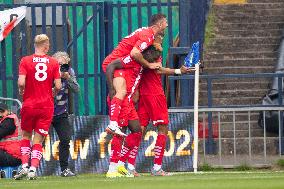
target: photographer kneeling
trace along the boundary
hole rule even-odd
[[[68,167],[68,163],[70,143],[72,133],[72,129],[69,123],[68,118],[68,96],[69,90],[76,93],[79,92],[80,88],[76,78],[74,70],[69,66],[70,59],[68,54],[65,52],[56,52],[53,56],[58,62],[60,65],[62,87],[55,97],[54,103],[54,115],[52,125],[58,135],[60,141],[59,146],[59,158],[61,170],[61,176],[64,177],[76,176]]]

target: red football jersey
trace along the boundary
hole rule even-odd
[[[40,56],[35,54],[28,56],[22,58],[19,67],[19,75],[26,75],[26,80],[25,87],[23,97],[23,106],[27,107],[36,108],[47,108],[54,107],[52,92],[52,88],[55,80],[60,78],[59,65],[57,61],[53,58],[46,55]]]
[[[132,33],[124,38],[122,40],[118,45],[112,52],[111,54],[107,56],[102,65],[104,73],[106,70],[106,68],[109,63],[118,58],[120,58],[130,54],[131,50],[135,47],[140,50],[140,52],[144,51],[146,48],[153,44],[154,38],[154,33],[152,29],[152,28],[147,27],[143,27],[136,30]]]
[[[124,68],[124,75],[126,82],[127,92],[128,98],[131,98],[135,92],[137,89],[138,91],[139,83],[140,83],[143,70],[143,68],[140,64],[135,61],[134,61],[129,55],[122,58],[121,59],[122,64]]]
[[[161,75],[159,74],[154,70],[149,69],[145,69],[143,72],[140,86],[139,91],[140,95],[164,95],[163,87],[162,86]]]
[[[149,69],[145,69],[143,72],[143,73],[139,90],[140,95],[164,95],[164,92],[162,84],[161,75],[159,74],[154,70]],[[157,62],[162,62],[162,57],[160,57]]]

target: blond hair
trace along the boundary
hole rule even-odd
[[[68,63],[70,60],[70,58],[67,52],[59,51],[55,53],[55,55],[54,53],[52,57],[54,57],[56,59],[62,57],[60,58],[64,58]]]
[[[38,34],[40,35],[36,35],[34,39],[34,42],[35,46],[39,46],[47,42],[49,42],[49,39],[47,35],[45,34]]]

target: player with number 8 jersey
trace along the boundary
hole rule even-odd
[[[46,135],[48,135],[48,131],[53,117],[54,107],[53,94],[59,91],[61,87],[61,81],[58,62],[53,58],[45,54],[49,51],[49,39],[45,34],[36,35],[34,44],[35,48],[35,54],[28,56],[22,58],[19,67],[19,77],[18,82],[19,90],[19,94],[23,96],[23,106],[21,110],[21,125],[23,138],[21,142],[21,154],[22,168],[18,174],[13,177],[17,180],[23,179],[26,176],[31,180],[36,178],[36,170],[39,166],[40,161],[42,157],[42,144]],[[31,144],[31,139],[32,141],[32,147]]]
[[[23,99],[24,103],[23,106],[33,108],[54,108],[53,97],[52,93],[53,81],[55,79],[59,79],[60,77],[59,66],[57,62],[54,58],[50,57],[47,55],[40,55],[32,54],[34,55],[27,56],[22,58],[20,63],[19,70],[19,75],[26,75],[26,85],[24,90]]]

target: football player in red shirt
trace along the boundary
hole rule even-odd
[[[151,175],[156,176],[166,176],[171,175],[162,169],[162,161],[164,154],[168,130],[168,109],[167,104],[166,97],[164,93],[161,78],[161,74],[169,75],[180,74],[185,74],[193,71],[193,68],[187,68],[183,66],[179,69],[174,69],[161,67],[157,70],[145,69],[143,72],[139,89],[138,115],[143,135],[151,119],[154,126],[158,127],[158,135],[155,146],[154,151],[155,152],[154,165],[151,171]],[[135,169],[135,163],[137,151],[133,151],[131,156],[129,156],[128,161],[128,172],[129,172],[136,176],[139,176]]]
[[[35,53],[31,55],[22,58],[19,67],[19,78],[18,80],[19,94],[23,96],[23,106],[21,112],[21,125],[23,136],[21,143],[22,164],[22,168],[18,174],[13,178],[19,180],[27,176],[30,179],[36,179],[36,169],[39,165],[42,155],[42,143],[47,135],[53,116],[54,107],[53,94],[59,91],[61,87],[61,82],[59,70],[59,65],[55,59],[45,54],[49,51],[49,38],[44,34],[35,36],[34,43]],[[31,148],[31,142],[33,131],[34,135]],[[30,160],[30,166],[28,165]]]
[[[154,63],[150,64],[147,60],[144,59],[141,53],[142,52],[153,43],[155,34],[164,33],[164,30],[168,27],[166,16],[162,14],[156,14],[151,17],[149,27],[140,28],[135,31],[128,36],[122,39],[122,40],[118,45],[112,52],[111,54],[106,57],[102,65],[104,73],[106,71],[107,65],[113,61],[119,58],[125,57],[129,55],[134,60],[146,68],[153,69],[159,68],[161,65],[158,63]],[[109,89],[110,96],[115,96],[111,100],[110,123],[107,128],[106,131],[110,133],[117,134],[122,136],[126,135],[119,129],[118,124],[118,116],[120,111],[120,107],[123,100],[127,93],[126,88],[126,80],[122,77],[123,73],[122,74],[114,78],[113,84],[113,88]]]
[[[155,155],[154,160],[154,165],[151,171],[151,175],[156,176],[166,176],[170,175],[170,174],[162,170],[162,161],[164,154],[168,130],[168,122],[169,124],[168,115],[168,110],[166,97],[163,90],[160,73],[161,74],[171,75],[176,74],[187,73],[188,71],[183,65],[180,69],[173,69],[165,68],[165,70],[161,69],[154,71],[147,69],[144,70],[143,73],[139,90],[138,114],[141,127],[142,127],[142,133],[144,133],[148,125],[150,120],[151,120],[154,126],[158,128],[158,134],[155,145],[154,152]],[[132,165],[131,159],[134,158],[130,158],[130,165],[128,169],[136,172],[134,166],[131,166],[135,164],[135,158]]]
[[[123,139],[125,138],[114,134],[111,144],[111,149],[112,153],[110,158],[110,162],[109,169],[106,175],[107,177],[112,178],[122,176],[134,176],[128,173],[124,166],[125,161],[127,160],[130,153],[131,152],[136,150],[137,151],[141,141],[142,134],[138,116],[132,99],[133,95],[137,90],[139,85],[143,69],[141,65],[137,63],[128,55],[128,56],[115,60],[110,64],[108,66],[106,72],[109,87],[113,85],[113,77],[117,77],[118,74],[120,77],[124,77],[126,81],[127,91],[127,96],[123,100],[121,106],[121,110],[118,116],[118,125],[125,131],[127,126],[131,132],[125,139],[124,143],[122,148]],[[161,55],[161,48],[160,44],[154,44],[141,53],[145,58],[149,61],[156,61]],[[153,57],[157,57],[150,59],[145,57],[150,54]],[[155,56],[152,52],[157,49]]]

